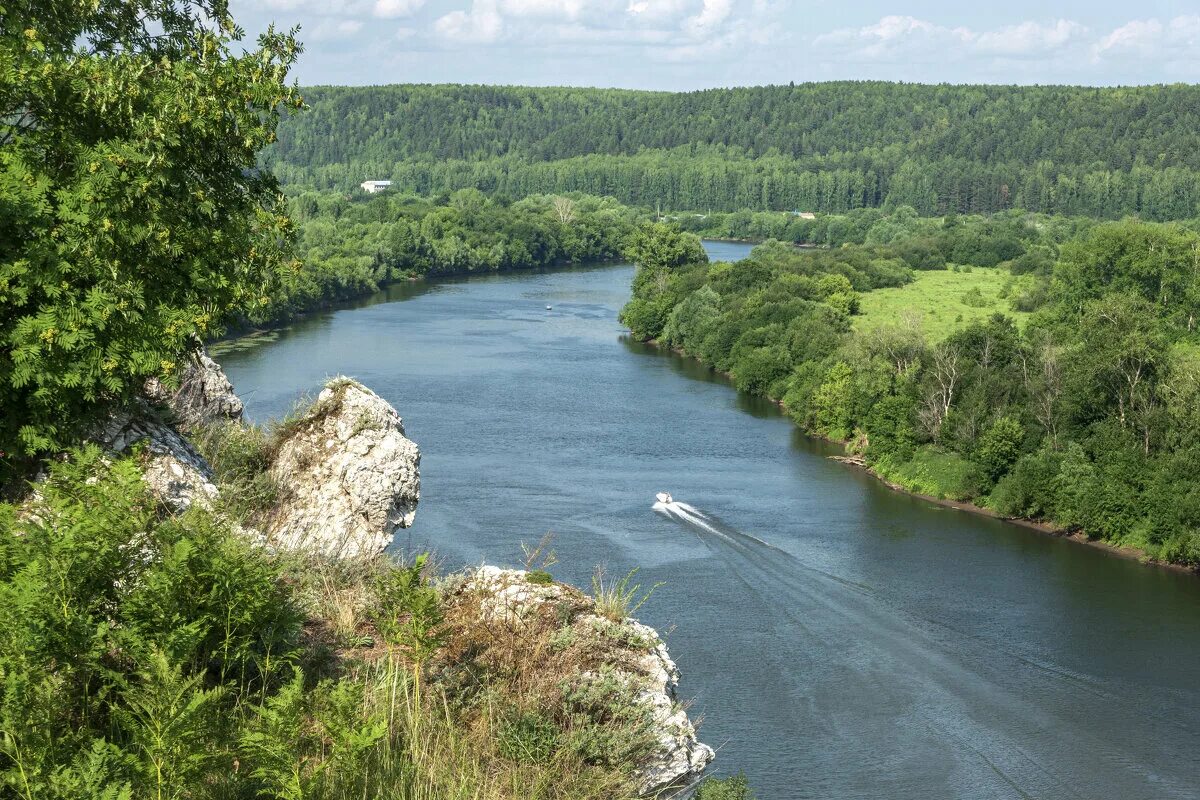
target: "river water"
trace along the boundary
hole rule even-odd
[[[320,314],[219,357],[256,421],[277,416],[338,372],[356,376],[396,406],[422,452],[422,497],[415,526],[396,538],[402,552],[433,548],[445,565],[521,562],[521,545],[553,532],[557,578],[586,587],[595,564],[616,575],[637,566],[641,583],[666,582],[638,614],[665,634],[705,741],[718,748],[717,773],[745,771],[761,798],[928,800],[932,798],[1150,799],[1200,797],[1200,580],[891,492],[865,475],[825,458],[829,446],[802,438],[772,405],[735,392],[722,378],[691,362],[627,340],[615,316],[628,294],[633,267],[623,265],[394,286],[356,307]],[[704,525],[654,513],[653,494],[664,489],[710,517]],[[737,259],[748,246],[710,243],[715,258]]]

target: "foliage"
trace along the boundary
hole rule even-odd
[[[40,489],[37,511],[0,532],[4,568],[0,576],[0,730],[4,730],[0,779],[29,797],[68,797],[87,784],[123,787],[136,796],[187,797],[187,787],[230,781],[234,732],[223,722],[237,705],[273,692],[289,675],[300,648],[301,614],[269,564],[212,520],[199,515],[157,522],[133,461],[107,463],[94,448],[56,466]]]
[[[424,198],[390,192],[349,197],[342,193],[299,192],[291,196],[289,209],[298,226],[297,254],[302,264],[273,294],[269,303],[248,313],[248,321],[258,324],[285,319],[297,313],[375,291],[385,283],[407,278],[547,267],[558,264],[604,261],[618,258],[633,226],[634,212],[610,199],[576,194],[569,198],[532,196],[515,203],[483,196],[476,190],[463,190],[448,196]],[[570,215],[559,213],[562,200],[571,201]]]
[[[755,800],[756,796],[743,774],[739,773],[738,775],[723,779],[715,778],[706,779],[698,788],[694,796],[695,800]]]
[[[76,424],[115,399],[129,399],[149,377],[171,378],[194,337],[212,336],[230,316],[261,306],[291,264],[285,246],[291,232],[274,176],[257,168],[258,150],[273,141],[279,113],[302,107],[298,91],[284,80],[300,49],[293,37],[270,29],[246,49],[223,0],[136,0],[132,2],[6,4],[0,34],[0,402],[0,452],[37,454],[70,444]]]
[[[917,493],[989,505],[1004,515],[1036,518],[1183,564],[1200,565],[1200,500],[1187,478],[1196,469],[1200,373],[1194,361],[1200,236],[1182,226],[1128,221],[1095,225],[1046,218],[1032,225],[1023,215],[927,220],[898,208],[807,220],[809,236],[818,225],[861,243],[814,251],[768,240],[741,263],[679,266],[663,277],[638,275],[625,318],[635,335],[645,336],[650,309],[667,343],[731,374],[737,388],[782,401],[789,415],[808,432],[845,441],[882,477]],[[913,241],[929,252],[1003,265],[911,272],[906,246]],[[1041,293],[1038,312],[1011,317],[1002,312],[1004,298],[1027,290]],[[962,305],[964,292],[987,302],[977,309]],[[1016,265],[1021,252],[1038,254],[1037,263]],[[1041,260],[1061,251],[1049,275]],[[848,306],[838,301],[849,291],[858,302]]]
[[[372,617],[386,644],[403,648],[411,660],[419,665],[427,659],[442,641],[441,627],[444,621],[438,592],[424,577],[428,555],[418,555],[411,566],[398,566],[378,578],[376,589],[377,605]]]
[[[828,82],[673,93],[596,89],[441,85],[435,86],[314,87],[306,91],[313,112],[285,120],[277,143],[264,154],[272,169],[287,183],[350,191],[365,178],[390,178],[398,189],[426,194],[472,188],[513,197],[579,191],[608,195],[637,206],[739,213],[739,209],[838,213],[862,207],[908,208],[924,215],[986,213],[1022,208],[1046,213],[1114,218],[1133,213],[1154,221],[1195,217],[1200,196],[1199,88],[1189,85],[1102,88],[1054,86],[957,86],[855,81]],[[965,249],[957,261],[990,265],[1011,257],[981,260]],[[872,238],[887,242],[883,228]]]
[[[655,743],[646,709],[625,677],[601,669],[585,680],[576,674],[645,643],[594,638],[574,643],[549,666],[550,633],[560,630],[557,615],[504,636],[469,593],[450,599],[427,580],[425,558],[410,563],[328,564],[313,556],[273,556],[242,541],[229,522],[197,509],[179,518],[160,518],[133,459],[112,460],[89,448],[55,464],[24,512],[0,504],[0,795],[32,800],[271,797],[324,800],[382,796],[404,800],[477,800],[633,798],[633,769]],[[355,642],[327,638],[338,614],[330,596],[358,597],[359,621],[373,635]],[[430,660],[438,665],[427,677],[418,668]],[[486,660],[498,650],[508,654],[503,661]],[[471,675],[465,684],[450,679],[455,674]]]
[[[650,598],[656,590],[665,584],[660,582],[643,591],[640,584],[634,584],[633,580],[639,570],[635,568],[620,578],[612,580],[607,578],[603,569],[598,567],[593,574],[592,580],[593,596],[600,613],[613,621],[620,621],[635,614]]]
[[[967,500],[979,497],[982,492],[984,477],[979,466],[956,454],[939,451],[932,447],[922,447],[915,451],[909,460],[897,463],[887,459],[876,463],[875,468],[880,476],[897,483],[914,492],[942,499]]]

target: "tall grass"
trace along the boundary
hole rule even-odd
[[[597,567],[592,578],[593,595],[598,610],[606,617],[614,621],[619,621],[632,616],[646,603],[657,589],[664,585],[661,581],[643,592],[641,584],[634,584],[633,580],[639,570],[635,568],[620,578],[609,580],[603,567]]]

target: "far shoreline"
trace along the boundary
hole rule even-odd
[[[942,507],[989,518],[1005,523],[1039,532],[1047,536],[1091,547],[1123,559],[1136,561],[1142,565],[1200,577],[1200,569],[1151,558],[1141,548],[1119,545],[1092,538],[1081,532],[1072,531],[1049,522],[1026,518],[1005,516],[991,509],[966,501],[958,501],[919,493],[882,477],[859,456],[831,455],[824,457],[865,473],[892,491]],[[664,346],[656,338],[642,342],[663,353],[671,353],[700,364],[729,381],[731,388],[739,392],[732,384],[733,375],[718,369],[681,349]],[[811,441],[820,441],[845,446],[847,441],[823,436],[806,431],[789,417],[794,430]],[[750,395],[770,402],[786,414],[788,408],[779,400],[763,396]]]

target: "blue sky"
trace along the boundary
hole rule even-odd
[[[1200,81],[1200,1],[1121,3],[1098,0],[1011,0],[978,4],[967,2],[841,2],[789,0],[230,0],[235,18],[253,35],[273,21],[282,26],[301,24],[306,50],[295,72],[301,83],[370,84],[410,82],[460,82],[506,84],[602,86],[679,90],[710,87],[839,79],[882,79],[925,82],[1058,83],[1101,85]]]

